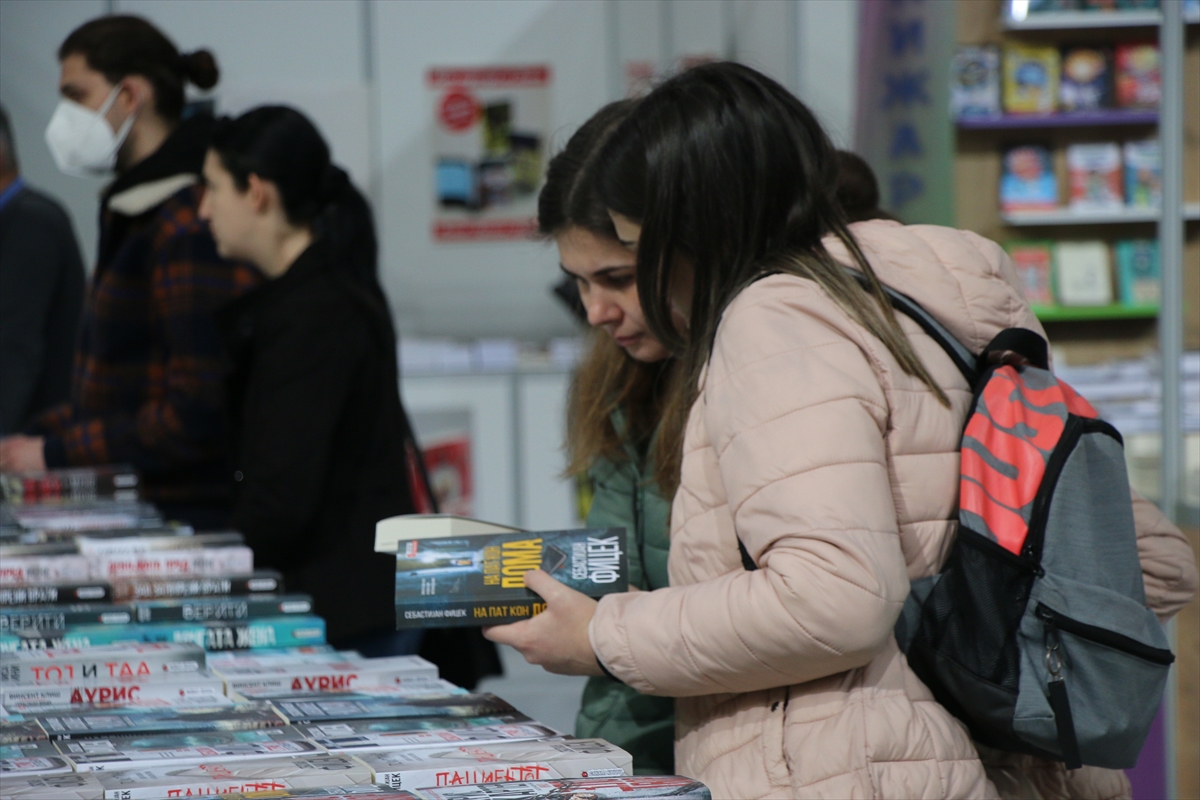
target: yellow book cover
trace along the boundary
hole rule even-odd
[[[1007,113],[1050,113],[1056,111],[1056,100],[1058,96],[1061,71],[1061,61],[1058,49],[1052,46],[1039,46],[1016,44],[1006,44],[1004,48],[1004,108]]]

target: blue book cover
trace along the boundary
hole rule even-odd
[[[524,585],[523,575],[529,570],[541,568],[562,583],[592,597],[628,590],[628,566],[624,528],[498,533],[458,537],[419,539],[400,541],[396,559],[395,598],[398,628],[496,625],[527,619],[545,609],[542,600]]]
[[[1157,240],[1124,240],[1116,243],[1116,256],[1121,302],[1127,305],[1143,306],[1159,304],[1161,291],[1159,250]]]
[[[1058,187],[1050,151],[1042,145],[1025,145],[1011,148],[1003,154],[1003,170],[1000,185],[1000,203],[1003,212],[1013,212],[1055,209],[1058,205]]]

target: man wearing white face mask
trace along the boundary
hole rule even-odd
[[[70,400],[38,416],[23,434],[0,439],[0,470],[23,471],[118,462],[131,464],[142,472],[145,495],[171,516],[205,528],[224,524],[229,498],[222,414],[222,350],[211,312],[253,287],[259,279],[251,267],[220,259],[207,225],[196,216],[203,190],[199,177],[214,120],[199,114],[181,122],[186,81],[206,90],[215,84],[219,73],[212,55],[203,50],[184,55],[155,27],[137,16],[109,16],[90,21],[70,34],[59,49],[61,101],[46,130],[46,142],[59,168],[72,175],[116,175],[101,196],[99,249],[76,355]]]

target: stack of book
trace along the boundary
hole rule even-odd
[[[306,595],[286,593],[278,573],[253,569],[253,555],[236,532],[197,533],[160,524],[95,529],[71,522],[73,515],[139,500],[112,496],[77,501],[37,487],[86,485],[88,478],[78,474],[5,478],[6,508],[57,513],[60,525],[0,532],[0,800],[84,800],[189,797],[368,797],[383,800],[493,797],[503,782],[503,797],[710,798],[702,784],[674,776],[632,777],[632,756],[602,739],[574,739],[526,715],[496,695],[471,693],[440,678],[436,666],[414,655],[367,659],[353,651],[336,651],[324,643],[324,624]],[[465,540],[462,520],[437,518],[382,525],[397,535],[397,615],[412,624],[435,624],[432,609],[467,609],[451,619],[476,618],[481,607],[492,623],[524,618],[540,610],[540,599],[523,587],[524,570],[537,566],[594,595],[626,587],[623,531],[521,532],[478,523]],[[102,471],[97,471],[91,485],[105,487]]]

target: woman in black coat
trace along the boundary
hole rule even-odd
[[[268,279],[265,284],[227,306],[219,315],[231,360],[228,388],[236,501],[232,524],[244,533],[261,566],[281,569],[288,589],[312,594],[315,611],[326,619],[328,641],[376,655],[415,650],[416,641],[397,641],[394,622],[394,558],[373,552],[374,526],[379,519],[415,511],[408,467],[412,438],[399,395],[394,331],[376,275],[376,240],[368,205],[341,169],[331,164],[328,147],[311,123],[299,112],[285,107],[263,107],[217,125],[203,170],[207,191],[199,212],[209,223],[222,256],[252,262]]]

